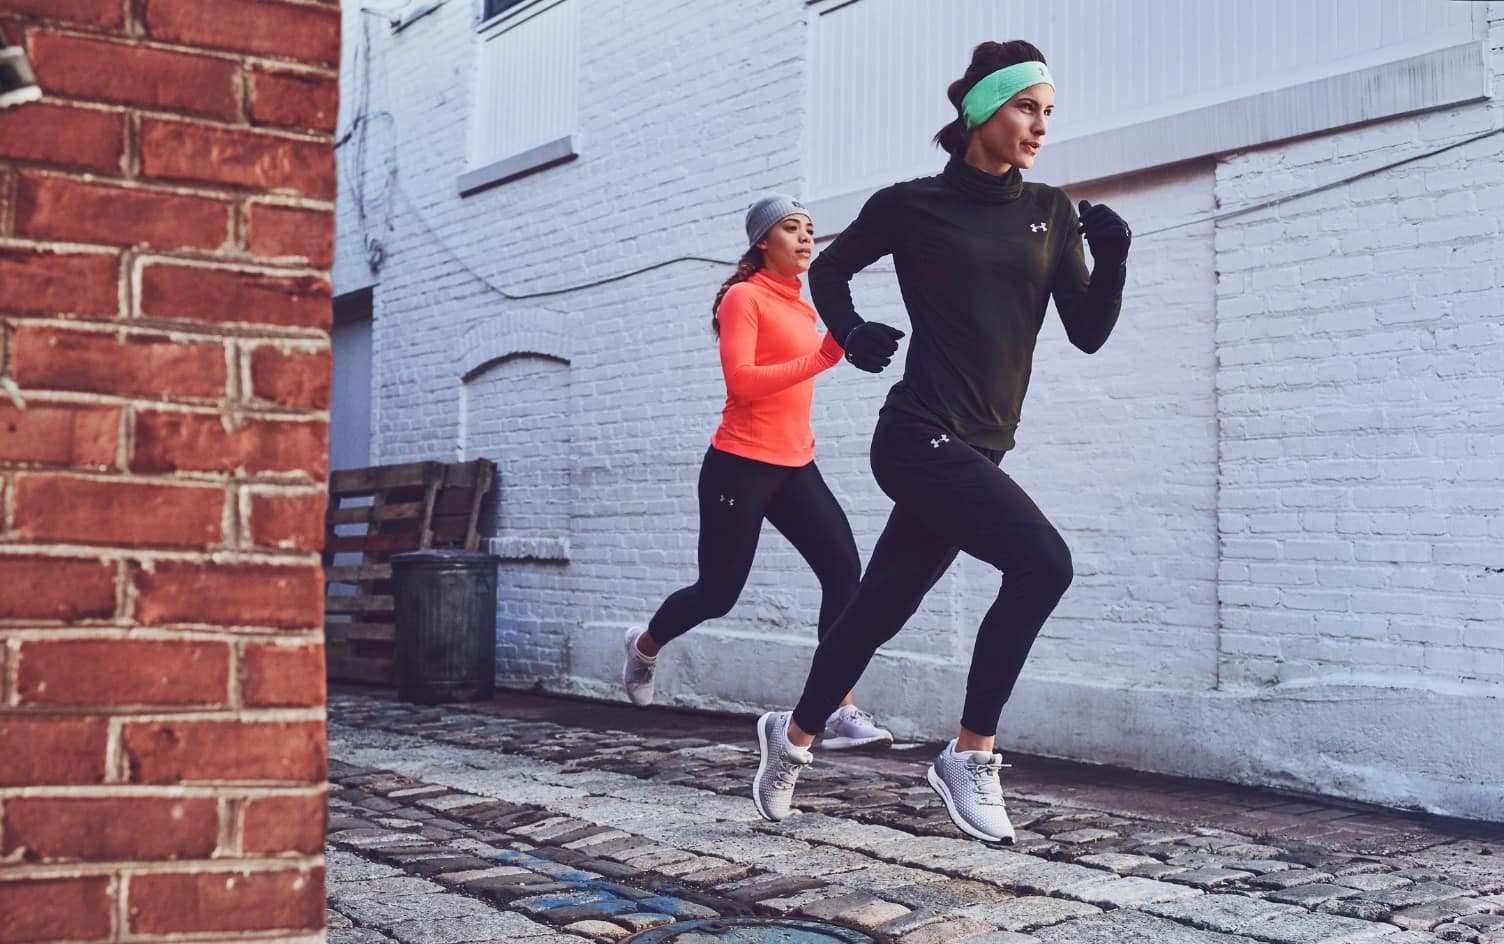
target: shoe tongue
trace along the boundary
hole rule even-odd
[[[810,763],[813,759],[813,755],[810,750],[801,748],[796,745],[790,744],[788,753],[789,757],[799,763]]]
[[[969,751],[965,752],[956,752],[969,763],[983,765],[992,763],[995,759],[994,753],[983,751]]]

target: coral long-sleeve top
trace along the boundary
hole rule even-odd
[[[713,448],[749,459],[789,467],[803,466],[814,459],[814,435],[809,422],[816,375],[841,361],[843,350],[832,334],[819,335],[815,309],[800,297],[801,280],[762,270],[728,290],[716,312],[720,328],[720,355],[727,391],[722,421],[711,440]]]

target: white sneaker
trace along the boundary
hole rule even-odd
[[[823,749],[838,750],[856,748],[880,743],[891,746],[893,739],[891,732],[875,724],[873,716],[853,705],[839,707],[829,718],[822,733],[820,745]]]
[[[654,695],[654,685],[657,657],[647,657],[637,647],[638,638],[647,631],[645,627],[635,626],[629,628],[625,635],[625,658],[623,672],[623,683],[629,700],[635,705],[644,706],[652,703]]]
[[[1001,755],[982,751],[955,752],[956,743],[953,739],[938,756],[928,771],[927,781],[943,800],[950,818],[966,834],[985,841],[1011,844],[1014,839],[1014,829],[1007,814],[1001,790],[999,772],[1003,765]]]
[[[791,712],[766,712],[758,721],[757,728],[760,751],[760,762],[753,786],[753,799],[759,814],[767,820],[780,821],[790,815],[792,798],[799,775],[814,759],[811,751],[793,746],[786,738]]]

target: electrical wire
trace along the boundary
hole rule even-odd
[[[1215,222],[1249,214],[1340,187],[1404,165],[1422,160],[1504,133],[1504,128],[1498,128],[1419,154],[1397,160],[1313,187],[1246,206],[1201,216],[1136,234],[1138,239],[1206,222]]]
[[[650,272],[684,263],[699,263],[727,267],[736,265],[736,261],[696,255],[677,256],[624,272],[581,283],[533,292],[514,292],[497,285],[467,262],[458,250],[442,237],[402,187],[395,156],[388,174],[387,187],[399,196],[427,234],[464,272],[491,292],[510,301],[524,301],[556,297],[631,279]],[[1278,206],[1334,189],[1504,133],[1504,128],[1496,128],[1452,143],[1358,172],[1332,181],[1240,207],[1198,216],[1135,234],[1140,240],[1190,226],[1230,219]],[[363,29],[361,46],[356,49],[357,74],[361,76],[358,110],[349,127],[335,142],[336,151],[358,136],[356,178],[360,178],[364,163],[366,130],[371,119],[384,118],[391,123],[393,136],[399,140],[396,117],[387,110],[369,112],[371,57],[369,33]],[[367,227],[363,179],[352,184],[362,231]],[[862,271],[869,274],[888,273],[888,268],[870,268]],[[365,51],[364,71],[359,70],[361,51]]]

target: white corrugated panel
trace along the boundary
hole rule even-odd
[[[1054,142],[1145,122],[1471,42],[1476,36],[1474,4],[1435,0],[1030,0],[820,0],[812,4],[805,163],[810,196],[821,197],[931,171],[938,161],[929,137],[955,115],[944,89],[962,74],[978,41],[1024,38],[1041,48],[1057,81],[1057,106],[1050,136]]]
[[[571,0],[544,1],[523,9],[481,33],[476,101],[470,124],[471,166],[480,166],[512,156],[570,134],[576,126],[578,75],[578,3]]]

